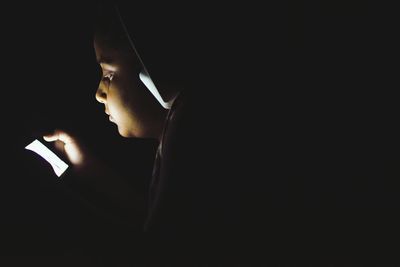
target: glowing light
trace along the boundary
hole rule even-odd
[[[50,163],[56,175],[59,177],[65,172],[68,167],[68,164],[67,164],[63,161],[55,154],[39,141],[39,140],[35,139],[34,141],[25,147],[25,149],[30,150],[36,153],[46,160],[49,164]]]

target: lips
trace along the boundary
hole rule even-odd
[[[114,122],[114,120],[112,116],[111,117],[110,113],[106,107],[105,112],[109,117],[109,121]]]

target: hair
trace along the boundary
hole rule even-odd
[[[104,46],[108,49],[115,50],[121,52],[133,52],[132,47],[130,46],[128,38],[121,24],[120,19],[116,10],[116,6],[112,3],[101,2],[97,7],[96,14],[94,21],[94,38]]]
[[[128,4],[117,1],[101,1],[98,7],[95,23],[95,33],[102,43],[113,49],[131,52],[135,49],[156,85],[161,83],[176,86],[181,89],[191,87],[204,79],[209,63],[208,53],[212,40],[204,37],[207,32],[203,19],[208,16],[202,13],[195,7],[179,5],[173,2],[161,3],[153,1],[141,1]],[[134,48],[130,46],[127,33],[134,44]]]

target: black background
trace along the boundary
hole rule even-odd
[[[324,262],[343,262],[341,256],[345,255],[363,259],[376,254],[379,259],[386,259],[395,254],[396,248],[391,242],[398,237],[395,216],[399,202],[397,119],[398,109],[396,92],[399,88],[395,78],[398,55],[396,48],[396,18],[393,7],[380,5],[365,1],[294,1],[280,5],[264,7],[237,4],[235,8],[242,12],[242,16],[229,16],[232,27],[229,34],[219,39],[236,53],[233,61],[220,62],[223,78],[236,77],[225,83],[229,91],[219,107],[227,122],[228,140],[237,143],[235,162],[241,164],[248,182],[259,186],[252,186],[260,196],[249,196],[261,209],[267,193],[281,195],[272,187],[282,185],[269,181],[265,170],[266,164],[283,159],[272,167],[283,166],[283,172],[293,172],[292,166],[307,177],[304,181],[290,180],[289,193],[302,200],[304,205],[324,214],[324,205],[342,211],[340,216],[331,215],[327,220],[335,219],[344,231]],[[126,140],[118,136],[115,126],[108,122],[102,106],[96,102],[94,96],[100,74],[93,52],[90,26],[93,3],[71,4],[53,2],[49,4],[23,4],[3,8],[2,25],[4,29],[2,39],[3,60],[2,95],[2,142],[5,148],[2,154],[3,171],[1,175],[2,251],[17,267],[20,262],[55,266],[117,266],[116,259],[123,260],[130,257],[131,241],[134,237],[127,228],[107,219],[69,192],[41,159],[22,148],[43,132],[58,127],[71,130],[79,135],[98,154],[128,174],[132,162],[138,162],[144,177],[151,169],[155,145],[149,140]],[[356,230],[356,234],[347,240],[346,235]],[[132,181],[136,186],[144,181]],[[253,181],[249,176],[261,178]],[[345,252],[334,254],[344,248]],[[315,202],[316,197],[324,202]]]
[[[95,94],[101,73],[95,59],[92,40],[93,3],[54,3],[23,4],[8,7],[3,12],[12,14],[3,24],[6,33],[3,39],[5,63],[4,68],[9,78],[4,84],[8,89],[4,96],[4,109],[8,114],[2,124],[2,136],[5,152],[2,158],[4,169],[1,176],[2,243],[1,264],[5,266],[22,266],[28,264],[36,266],[115,266],[127,257],[123,250],[129,251],[133,238],[128,227],[114,221],[80,198],[79,194],[68,190],[64,180],[74,179],[74,173],[71,167],[61,179],[54,174],[50,166],[34,153],[23,148],[35,139],[41,139],[41,135],[56,128],[66,129],[78,135],[89,148],[101,158],[114,165],[123,173],[135,163],[139,163],[135,168],[139,173],[138,177],[148,178],[154,157],[155,143],[150,140],[139,141],[133,140],[128,141],[119,136],[115,125],[109,122],[104,112],[104,107],[95,100]],[[143,185],[143,181],[132,181],[133,185]]]

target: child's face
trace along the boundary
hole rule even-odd
[[[97,101],[105,105],[105,113],[109,115],[110,121],[115,123],[121,136],[128,137],[159,138],[162,130],[163,122],[166,112],[152,95],[139,78],[139,74],[142,69],[141,63],[133,51],[127,53],[103,46],[95,37],[94,46],[97,60],[101,67],[102,71],[102,78],[96,93],[96,97]]]

